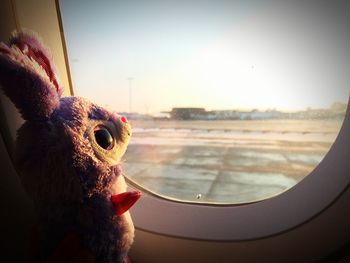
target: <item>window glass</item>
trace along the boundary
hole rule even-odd
[[[164,196],[187,201],[225,203],[241,203],[259,200],[273,196],[291,188],[311,172],[325,156],[336,138],[344,118],[350,91],[350,55],[349,18],[347,8],[337,2],[319,1],[315,6],[308,2],[272,1],[196,1],[192,0],[162,1],[75,1],[61,0],[60,5],[75,95],[86,97],[121,114],[127,116],[133,126],[133,136],[124,160],[124,172],[128,177],[149,190]]]

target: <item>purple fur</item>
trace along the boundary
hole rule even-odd
[[[47,119],[58,105],[60,97],[62,93],[62,88],[57,81],[56,70],[48,53],[47,49],[37,38],[34,33],[25,33],[22,32],[14,34],[10,41],[10,47],[0,42],[0,83],[2,83],[3,89],[6,94],[20,111],[25,120],[35,120]],[[30,58],[26,54],[28,46],[33,46],[37,52],[44,56],[47,64],[43,65],[47,67],[52,77],[51,82],[49,77],[42,74],[38,74],[36,63]],[[16,44],[21,45],[22,51]]]
[[[33,200],[38,217],[39,229],[41,238],[40,249],[40,261],[45,261],[50,256],[57,245],[68,233],[76,233],[81,237],[83,245],[94,252],[98,262],[123,262],[126,255],[133,241],[134,228],[128,212],[120,216],[116,215],[110,196],[126,191],[126,185],[121,172],[120,160],[125,151],[131,135],[130,125],[121,121],[120,116],[82,98],[76,97],[61,97],[61,87],[55,82],[54,65],[42,65],[46,70],[47,76],[43,76],[41,72],[36,72],[34,66],[29,63],[25,49],[18,53],[17,47],[8,48],[2,43],[0,49],[0,81],[6,94],[21,112],[23,117],[27,120],[18,131],[15,156],[16,165],[19,171],[22,183],[28,193]],[[115,146],[110,150],[105,150],[99,147],[94,138],[94,130],[102,125],[106,127],[113,133]],[[11,40],[12,44],[28,45],[33,48],[38,48],[50,63],[49,54],[40,42],[31,34],[19,33]]]
[[[0,82],[2,85],[5,93],[13,102],[18,109],[19,109],[22,116],[25,120],[46,119],[50,116],[53,111],[59,104],[59,98],[56,92],[53,88],[49,89],[45,87],[46,83],[40,76],[34,75],[25,68],[19,68],[18,66],[11,63],[5,59],[0,54]],[[23,91],[16,88],[16,87],[25,87]],[[26,86],[32,87],[28,90],[26,90]]]

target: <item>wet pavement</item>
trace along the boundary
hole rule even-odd
[[[234,203],[250,202],[270,197],[282,192],[293,186],[308,174],[323,158],[323,153],[304,152],[257,149],[251,149],[232,147],[224,147],[157,145],[130,145],[123,165],[125,174],[145,187],[159,194],[182,200],[205,202]]]
[[[124,171],[127,176],[146,188],[161,195],[187,201],[225,203],[233,204],[256,201],[274,196],[292,187],[308,175],[322,160],[336,138],[342,122],[331,120],[267,120],[263,121],[144,121],[134,122],[132,139],[124,159]]]

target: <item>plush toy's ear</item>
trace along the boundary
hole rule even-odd
[[[49,118],[52,112],[58,107],[60,97],[62,93],[62,88],[59,84],[52,58],[48,50],[33,32],[25,31],[15,32],[10,40],[8,45],[0,42],[0,83],[5,93],[20,111],[24,119],[29,120],[41,120]]]

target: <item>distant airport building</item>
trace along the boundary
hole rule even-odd
[[[172,119],[183,120],[191,120],[200,118],[200,116],[207,116],[207,113],[205,109],[203,108],[173,108],[170,113],[170,115]]]
[[[335,119],[344,117],[347,105],[342,103],[334,103],[330,108],[326,109],[313,109],[309,108],[305,110],[292,112],[282,112],[275,109],[267,110],[263,111],[261,110],[255,109],[248,111],[230,110],[226,110],[206,111],[205,108],[174,108],[169,112],[162,112],[162,114],[167,114],[167,117],[163,116],[163,119],[167,119],[169,118],[175,120],[257,120],[280,119],[327,119],[331,118]],[[159,117],[156,118],[160,119]]]

